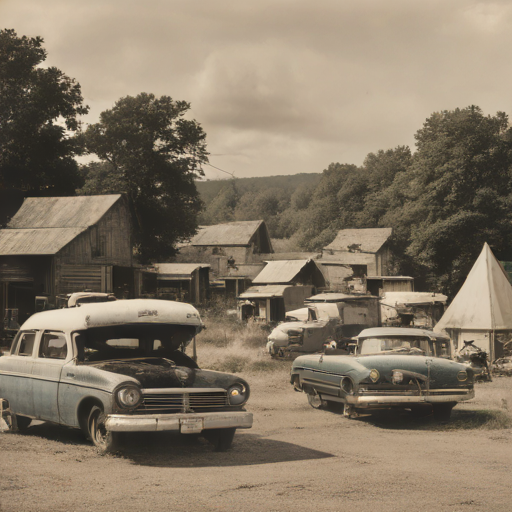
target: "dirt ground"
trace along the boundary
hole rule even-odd
[[[1,512],[16,511],[177,511],[313,511],[371,510],[376,511],[512,511],[512,428],[506,427],[490,428],[487,396],[511,397],[512,377],[479,386],[474,402],[456,406],[449,424],[435,423],[432,418],[415,419],[404,414],[390,413],[347,419],[338,413],[311,409],[305,395],[292,391],[285,368],[276,372],[244,375],[252,385],[252,394],[247,408],[254,413],[253,429],[238,431],[230,452],[216,453],[202,438],[165,434],[131,434],[119,454],[102,455],[76,431],[44,423],[35,424],[22,434],[0,433],[0,508]],[[512,400],[498,398],[503,410]]]

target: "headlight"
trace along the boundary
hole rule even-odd
[[[228,399],[230,405],[241,405],[247,401],[248,397],[248,389],[243,383],[239,382],[229,387],[227,391]]]
[[[374,383],[375,383],[379,380],[380,376],[380,374],[378,370],[374,369],[373,368],[370,372],[369,376],[371,381]]]
[[[118,404],[124,408],[133,408],[137,406],[141,402],[142,396],[140,389],[134,386],[127,386],[119,389],[116,396]]]
[[[461,371],[459,371],[457,375],[457,379],[462,382],[466,381],[468,378],[468,376],[467,371],[463,370]]]
[[[354,390],[354,384],[351,378],[347,376],[344,376],[341,380],[340,385],[343,391],[347,394],[353,394]]]

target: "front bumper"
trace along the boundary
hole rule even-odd
[[[162,414],[140,415],[112,414],[107,417],[105,424],[107,430],[114,432],[168,431],[177,431],[190,434],[199,433],[203,430],[225,428],[251,428],[253,421],[253,414],[245,411],[225,411],[227,412]]]
[[[464,393],[456,393],[450,394],[449,392],[424,394],[420,395],[381,395],[347,395],[343,401],[357,408],[365,408],[383,406],[405,406],[415,404],[424,404],[456,402],[469,400],[475,397],[474,388]]]

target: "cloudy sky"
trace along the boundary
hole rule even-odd
[[[191,102],[191,114],[206,130],[211,164],[239,177],[320,172],[332,162],[361,164],[368,153],[407,144],[414,150],[414,134],[432,112],[476,104],[491,116],[499,110],[512,114],[512,5],[511,1],[439,0],[135,0],[0,0],[1,28],[14,28],[19,35],[42,36],[49,55],[46,64],[56,66],[80,83],[86,103],[92,108],[84,122],[98,122],[99,114],[124,96],[149,92]],[[205,167],[208,179],[229,177],[211,167]]]

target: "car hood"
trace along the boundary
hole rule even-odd
[[[101,361],[89,365],[104,371],[127,376],[139,382],[142,388],[184,388],[188,387],[203,388],[210,388],[217,387],[226,389],[235,382],[243,382],[246,386],[247,383],[234,375],[208,370],[204,370],[177,365],[165,358],[143,358]]]

